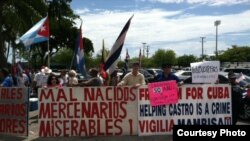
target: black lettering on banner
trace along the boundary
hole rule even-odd
[[[161,87],[158,87],[154,88],[154,93],[157,94],[161,94],[162,92],[162,88]]]
[[[173,130],[173,141],[188,140],[199,140],[199,139],[203,141],[216,141],[229,140],[233,140],[248,141],[250,136],[250,125],[174,125]]]
[[[192,73],[212,73],[220,71],[219,70],[217,67],[213,66],[196,66],[191,68]]]

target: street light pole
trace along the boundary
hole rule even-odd
[[[204,58],[204,49],[203,44],[204,46],[204,41],[205,37],[200,37],[202,41],[201,40],[202,44],[202,57],[201,55],[203,61]]]
[[[214,23],[214,25],[216,28],[216,49],[215,53],[216,55],[216,59],[218,56],[218,27],[221,23],[221,21],[220,20],[216,20]]]
[[[147,51],[146,49],[147,55],[147,59],[149,55],[149,45],[147,45]]]
[[[143,54],[142,56],[144,59],[145,55],[145,48],[146,50],[145,46],[146,48],[146,43],[145,42],[141,43],[143,44]]]

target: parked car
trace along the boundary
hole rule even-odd
[[[154,78],[159,74],[160,74],[164,71],[162,69],[150,68],[146,69],[144,69],[154,76]]]
[[[231,71],[235,73],[243,73],[245,75],[250,76],[250,69],[248,68],[226,68],[222,71],[226,72],[230,72]]]
[[[174,74],[182,81],[190,77],[192,73],[191,71],[179,70],[181,71],[178,71]]]

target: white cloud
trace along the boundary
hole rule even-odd
[[[76,8],[75,13],[80,15],[83,14],[84,14],[90,11],[89,9],[85,8],[83,9],[77,9]]]
[[[250,0],[150,0],[148,1],[154,2],[169,3],[183,3],[183,2],[191,4],[204,4],[212,6],[228,5],[233,5],[237,4],[248,3],[250,2]]]
[[[205,36],[207,40],[204,45],[208,51],[205,51],[209,54],[213,53],[215,49],[215,32],[214,21],[220,19],[222,24],[218,26],[219,36],[228,33],[234,34],[250,30],[250,10],[240,13],[228,15],[212,16],[201,16],[186,14],[181,11],[167,11],[159,9],[151,9],[153,10],[133,11],[124,12],[114,11],[105,11],[93,14],[89,12],[81,16],[83,20],[83,35],[93,41],[96,55],[101,50],[103,38],[105,41],[105,46],[110,49],[117,38],[123,27],[132,14],[134,14],[125,42],[122,53],[122,58],[125,58],[125,48],[128,48],[130,56],[133,57],[138,56],[140,47],[142,47],[142,42],[146,42],[150,47],[150,56],[153,55],[156,50],[160,48],[174,50],[178,56],[185,54],[192,54],[198,56],[201,54],[201,48],[200,37]],[[219,42],[218,46],[219,50],[226,49],[232,46],[227,41],[219,38]]]

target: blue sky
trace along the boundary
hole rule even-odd
[[[177,56],[185,55],[190,55],[201,56],[201,37],[205,37],[204,48],[204,54],[214,54],[215,50],[215,34],[216,29],[213,22],[220,19],[221,23],[218,27],[218,50],[225,50],[233,45],[246,46],[250,46],[250,0],[72,0],[71,7],[76,14],[80,15],[83,22],[83,36],[89,38],[93,42],[95,50],[95,54],[100,53],[102,46],[102,40],[104,39],[106,48],[111,49],[111,48],[128,19],[134,14],[130,27],[126,37],[121,56],[125,58],[126,49],[128,49],[130,57],[134,57],[139,55],[139,50],[143,47],[142,43],[146,43],[146,46],[149,46],[149,56],[152,56],[157,49],[170,49],[174,51]],[[77,26],[79,26],[81,20],[76,20]]]

